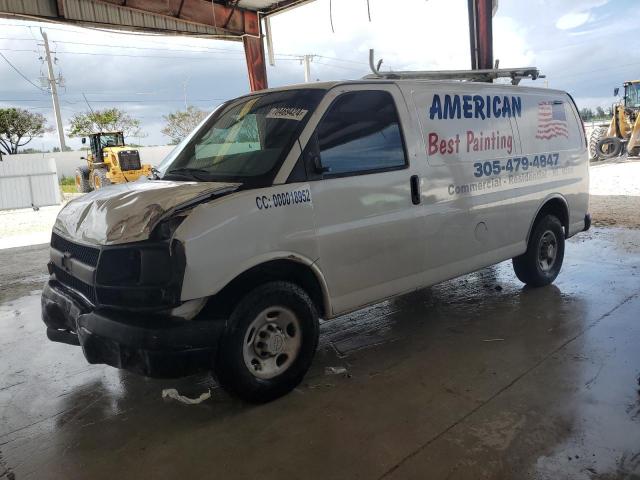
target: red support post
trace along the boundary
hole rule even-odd
[[[244,11],[244,17],[245,25],[247,26],[246,30],[255,32],[255,35],[244,35],[243,42],[251,91],[255,91],[268,88],[264,47],[262,38],[260,34],[259,21],[257,14],[253,12]]]
[[[471,58],[472,69],[493,69],[493,64],[492,24],[493,0],[468,0]]]
[[[249,36],[244,36],[243,41],[251,91],[256,91],[268,88],[265,59],[265,54],[262,39]]]

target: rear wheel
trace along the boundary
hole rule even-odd
[[[530,286],[539,287],[547,285],[553,282],[559,273],[563,262],[565,242],[563,227],[558,218],[552,215],[546,215],[538,220],[534,227],[529,239],[527,250],[524,254],[513,259],[513,266],[517,277],[524,283]]]
[[[597,154],[600,159],[609,159],[617,157],[621,154],[624,146],[623,142],[619,138],[615,137],[608,137],[602,139],[597,142],[596,146],[596,150]]]
[[[111,185],[111,181],[107,177],[107,169],[97,168],[99,169],[95,169],[91,172],[90,179],[91,185],[94,190],[97,190],[106,186]]]
[[[214,369],[217,379],[226,390],[246,401],[257,403],[267,402],[286,394],[299,384],[310,366],[318,343],[319,327],[317,310],[306,292],[294,284],[280,281],[267,283],[254,289],[240,301],[229,319],[229,326],[221,341]]]
[[[91,191],[91,184],[89,180],[89,169],[85,166],[81,166],[76,169],[75,174],[75,180],[76,188],[77,192],[82,193],[87,193]]]

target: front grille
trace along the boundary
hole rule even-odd
[[[118,154],[118,160],[122,171],[137,170],[141,169],[141,165],[139,156],[139,152],[136,150],[129,150],[125,151],[120,151]]]
[[[81,294],[93,304],[96,304],[95,288],[93,286],[86,284],[68,273],[56,265],[53,265],[53,273],[58,281],[65,286]]]
[[[71,242],[58,235],[53,232],[51,242],[51,247],[61,252],[67,252],[71,254],[71,256],[81,262],[94,267],[97,266],[100,249],[82,245]]]

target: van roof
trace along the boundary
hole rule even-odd
[[[564,90],[551,89],[543,87],[514,85],[498,83],[474,82],[462,82],[454,80],[433,80],[411,79],[362,79],[358,80],[349,80],[335,81],[315,82],[295,84],[263,90],[257,93],[268,91],[283,91],[295,89],[323,89],[327,90],[342,85],[382,84],[413,85],[464,85],[475,86],[485,88],[505,88],[519,91],[535,93],[546,92],[551,93],[566,94]]]

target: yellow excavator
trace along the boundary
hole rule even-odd
[[[113,184],[124,183],[134,181],[143,176],[150,176],[152,169],[150,164],[141,164],[138,150],[126,146],[123,132],[101,132],[88,135],[89,141],[89,151],[86,157],[80,157],[88,163],[76,169],[75,180],[77,191],[85,193]],[[87,144],[87,137],[82,137],[82,143]]]
[[[609,126],[596,127],[591,134],[589,144],[591,158],[597,160],[603,160],[617,157],[626,153],[630,156],[640,156],[640,80],[624,81],[624,96],[619,103],[613,105],[612,110],[613,114]],[[615,87],[613,96],[618,96],[619,88]]]

